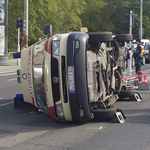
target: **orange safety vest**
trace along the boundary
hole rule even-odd
[[[141,52],[139,56],[139,57],[143,57],[144,51],[141,46],[142,45],[138,45],[141,47]]]

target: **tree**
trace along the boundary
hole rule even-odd
[[[107,4],[105,8],[105,13],[108,14],[110,20],[113,24],[113,27],[112,32],[115,34],[122,34],[129,33],[129,26],[126,26],[125,23],[125,14],[128,13],[129,13],[130,9],[129,10],[130,5],[129,1],[125,0],[104,0]]]
[[[55,0],[37,0],[39,1],[33,0],[29,0],[29,36],[28,41],[29,39],[29,45],[33,44],[38,38],[39,37],[43,36],[43,29],[45,25],[50,24],[53,26],[53,33],[61,33],[68,32],[76,30],[79,30],[82,25],[81,26],[81,21],[80,16],[83,10],[85,3],[83,0]],[[9,43],[9,47],[11,47],[15,44],[16,46],[17,40],[17,36],[16,21],[17,17],[24,18],[24,1],[13,0],[9,0],[8,11],[9,15],[8,22],[9,20],[8,29]],[[20,38],[23,39],[23,37]]]
[[[11,48],[16,48],[17,46],[17,34],[16,23],[16,19],[20,17],[21,18],[23,18],[23,11],[20,11],[24,9],[22,1],[14,0],[9,0],[8,7],[8,47]]]
[[[82,15],[82,20],[83,26],[86,26],[87,27],[89,31],[104,31],[112,28],[112,24],[113,23],[109,22],[109,16],[105,17],[103,11],[106,5],[107,4],[102,1],[104,0],[86,0],[86,5],[84,11],[84,13]]]

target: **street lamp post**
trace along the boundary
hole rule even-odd
[[[24,47],[27,48],[28,46],[28,0],[24,0],[24,16],[25,24],[24,37]]]
[[[130,18],[129,23],[129,34],[132,34],[132,30],[133,24],[131,23],[133,23],[132,19],[133,15],[133,11],[131,9],[129,17]],[[131,76],[131,72],[132,68],[131,63],[132,59],[128,59],[128,70],[130,78]],[[130,51],[129,55],[130,53],[130,58],[132,58],[132,54]],[[131,47],[131,40],[129,43],[129,47]]]
[[[143,0],[141,0],[140,5],[140,30],[139,34],[141,39],[142,39],[143,32],[142,23],[143,17],[142,19],[143,13]]]

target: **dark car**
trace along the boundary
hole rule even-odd
[[[149,55],[150,44],[148,44],[144,45],[144,48],[143,48],[145,56],[146,62],[150,62]]]

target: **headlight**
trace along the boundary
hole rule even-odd
[[[62,37],[58,34],[53,37],[52,46],[52,54],[55,56],[59,56],[59,52],[60,48],[59,50],[60,42],[60,38]]]
[[[68,83],[69,89],[69,93],[75,93],[75,86],[74,73],[74,67],[72,66],[68,66]]]
[[[83,117],[84,114],[83,111],[81,104],[79,107],[81,107],[79,109],[79,113],[80,117]]]
[[[58,117],[63,117],[64,115],[63,109],[61,104],[57,104],[59,105],[56,105],[56,112]]]
[[[59,56],[59,46],[60,42],[58,41],[53,41],[52,44],[52,54],[55,56]]]
[[[75,48],[78,49],[79,49],[80,45],[78,40],[75,40]]]

